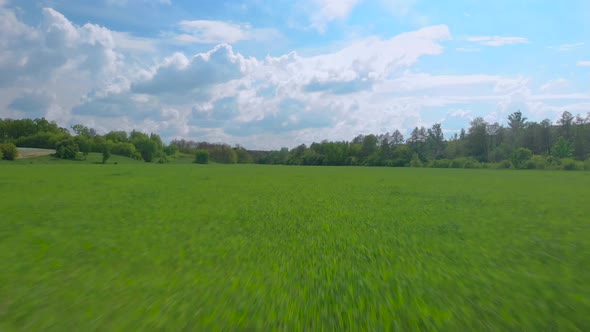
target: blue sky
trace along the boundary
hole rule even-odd
[[[236,144],[258,149],[289,147],[324,139],[349,140],[359,134],[391,132],[398,129],[406,135],[414,127],[441,123],[448,136],[469,124],[475,116],[504,124],[509,113],[520,110],[531,120],[557,119],[564,110],[585,116],[590,112],[590,1],[574,0],[561,2],[533,0],[510,1],[356,0],[250,0],[246,1],[130,0],[0,0],[0,118],[45,117],[65,126],[83,122],[101,132],[136,129],[160,133],[164,139],[181,138]]]

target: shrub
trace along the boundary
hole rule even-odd
[[[76,157],[79,151],[79,147],[76,143],[72,138],[68,138],[61,141],[57,143],[55,147],[56,151],[56,157],[63,159],[76,159]]]
[[[590,157],[586,159],[584,163],[584,170],[585,170],[589,171],[590,169]]]
[[[178,148],[175,144],[171,144],[167,146],[163,149],[163,151],[164,153],[169,156],[175,156],[177,153],[179,149]]]
[[[450,160],[446,159],[441,159],[437,160],[434,160],[430,161],[429,166],[429,167],[436,168],[449,168],[450,164]]]
[[[482,164],[477,161],[472,159],[468,159],[464,164],[463,168],[482,168]]]
[[[110,148],[108,144],[106,144],[103,146],[102,157],[102,163],[105,164],[106,164],[107,160],[111,157],[111,153]]]
[[[527,165],[532,156],[532,151],[526,148],[520,148],[516,150],[515,150],[512,156],[512,163],[516,169],[523,169],[528,168]]]
[[[164,164],[169,162],[168,156],[167,155],[163,155],[158,159],[158,163],[160,164]]]
[[[208,164],[209,158],[209,152],[206,150],[197,150],[196,152],[195,159],[195,163],[202,164]]]
[[[502,161],[498,163],[497,168],[502,169],[508,169],[512,167],[512,163],[508,160],[502,160]]]
[[[133,158],[135,159],[140,158],[141,160],[141,155],[133,144],[120,142],[113,145],[111,149],[111,153],[115,155],[118,155]]]
[[[0,151],[0,160],[3,160],[3,154],[1,150]]]
[[[546,158],[544,156],[538,155],[534,155],[527,163],[527,168],[532,169],[544,169],[546,168],[548,163]]]
[[[450,163],[449,167],[452,168],[480,168],[482,167],[480,163],[476,160],[472,158],[468,158],[462,157],[461,158],[457,158],[452,160]]]
[[[414,153],[410,162],[410,166],[413,167],[423,167],[423,164],[418,155],[419,154]]]
[[[572,157],[574,149],[572,143],[562,137],[560,137],[551,149],[551,155],[555,156],[557,158],[568,158]]]
[[[2,154],[2,159],[5,160],[15,160],[18,155],[18,151],[15,144],[11,143],[3,143],[5,144],[0,144],[0,151]]]
[[[345,161],[345,165],[350,166],[356,166],[358,165],[358,161],[356,157],[350,156],[348,157],[347,157]]]
[[[561,169],[564,170],[576,170],[581,169],[580,164],[573,159],[569,158],[565,158],[561,160]]]

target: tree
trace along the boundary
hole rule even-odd
[[[558,140],[551,149],[551,155],[557,158],[571,158],[573,153],[573,147],[571,143],[562,136],[560,136]]]
[[[444,133],[443,135],[441,124],[435,123],[430,130],[428,128],[428,134],[427,141],[430,152],[430,158],[435,160],[443,158],[445,150]]]
[[[202,164],[208,164],[209,158],[209,153],[208,151],[203,149],[200,149],[196,151],[195,158],[195,163]]]
[[[171,145],[166,146],[163,150],[164,153],[169,156],[174,156],[178,153],[179,149],[177,145],[173,144],[169,144]]]
[[[467,142],[466,146],[468,155],[475,158],[479,161],[487,161],[488,155],[487,123],[482,117],[478,117],[470,122],[471,127],[470,127],[466,136]]]
[[[74,132],[76,136],[81,136],[90,139],[98,135],[95,130],[93,129],[80,124],[76,124],[71,127]]]
[[[63,159],[76,159],[77,155],[80,150],[78,145],[75,140],[71,137],[64,139],[57,143],[55,147],[56,151],[56,157]]]
[[[111,150],[109,145],[107,144],[106,143],[103,147],[102,156],[102,163],[105,164],[106,164],[107,160],[110,158],[111,154]]]
[[[74,142],[78,145],[80,151],[84,157],[84,159],[86,158],[91,150],[91,145],[89,141],[86,137],[80,136],[78,136],[74,138]]]
[[[516,169],[522,169],[527,168],[528,161],[530,160],[533,154],[532,151],[526,148],[517,148],[519,149],[515,150],[512,156],[512,163]]]
[[[7,143],[3,144],[0,144],[0,150],[1,158],[4,160],[15,160],[18,155],[18,151],[16,147],[13,143]]]
[[[393,133],[391,135],[389,144],[395,146],[400,145],[404,143],[404,138],[400,131],[396,129]]]
[[[571,140],[572,131],[572,127],[574,119],[574,117],[570,112],[566,111],[564,111],[561,117],[558,121],[559,127],[559,134],[565,138],[565,140]]]

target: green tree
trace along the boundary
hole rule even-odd
[[[513,149],[516,149],[523,146],[523,136],[527,118],[523,116],[521,112],[519,111],[513,113],[508,116],[508,125],[510,129],[509,136]]]
[[[56,151],[56,157],[63,159],[76,159],[77,155],[80,150],[78,145],[75,140],[71,137],[64,139],[57,143],[55,147]]]
[[[427,141],[428,147],[430,151],[430,159],[436,160],[444,157],[445,149],[444,135],[442,131],[441,123],[435,123],[430,130],[428,129]]]
[[[512,163],[516,169],[523,169],[528,167],[528,163],[531,158],[533,155],[532,151],[526,148],[517,148],[519,149],[515,150],[512,156]]]
[[[414,153],[410,162],[410,166],[413,167],[423,167],[423,164],[419,157],[420,156],[416,153]]]
[[[93,129],[80,124],[76,124],[71,127],[74,132],[76,136],[80,136],[85,137],[88,139],[90,139],[98,135],[95,130]]]
[[[18,151],[16,147],[13,143],[3,143],[5,144],[0,144],[0,152],[2,155],[1,159],[6,160],[15,160],[18,156]]]
[[[567,140],[562,136],[560,136],[558,140],[551,149],[551,155],[557,158],[571,158],[573,154],[573,148],[572,143]]]
[[[111,150],[109,144],[105,144],[103,147],[102,154],[102,163],[105,164],[106,164],[107,160],[111,157]]]
[[[195,158],[195,163],[202,164],[208,164],[209,160],[209,153],[208,151],[203,149],[200,149],[196,151]]]
[[[487,161],[488,155],[488,142],[487,127],[487,123],[482,117],[478,117],[470,122],[471,127],[470,127],[466,136],[467,142],[466,146],[468,155],[480,161]]]
[[[167,156],[174,156],[178,153],[179,149],[177,145],[173,144],[171,144],[167,146],[163,149],[163,151]]]

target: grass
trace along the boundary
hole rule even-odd
[[[100,165],[50,162],[44,166],[0,163],[0,331],[21,330],[187,330],[260,331],[283,330],[335,331],[346,330],[432,330],[455,331],[541,330],[590,331],[590,203],[590,173],[444,169],[295,167],[243,165]]]

